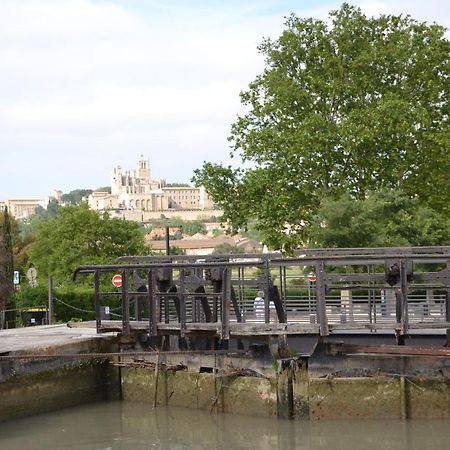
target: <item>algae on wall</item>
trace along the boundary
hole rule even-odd
[[[86,361],[77,364],[67,365],[49,370],[12,376],[7,380],[0,382],[0,421],[32,415],[38,413],[52,411],[71,406],[113,398],[118,398],[118,372],[106,361]]]
[[[213,373],[199,373],[184,371],[172,371],[125,367],[121,369],[122,396],[124,400],[150,403],[154,405],[170,405],[221,412],[257,416],[301,419],[388,418],[394,419],[428,417],[450,417],[450,381],[446,379],[423,379],[407,377],[395,377],[381,376],[337,378],[312,378],[308,376],[307,366],[297,361],[289,364],[278,364],[273,377],[219,376]]]
[[[145,402],[157,405],[164,405],[177,406],[221,412],[269,417],[276,415],[276,387],[271,379],[254,377],[220,377],[210,373],[198,373],[183,371],[174,372],[161,369],[156,376],[156,371],[143,368],[126,368],[121,368],[122,399],[132,401]],[[158,376],[158,383],[155,382]]]

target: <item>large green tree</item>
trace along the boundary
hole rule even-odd
[[[69,206],[60,208],[57,216],[49,218],[39,223],[35,239],[30,251],[30,259],[41,276],[52,274],[61,279],[68,279],[76,267],[83,264],[104,264],[113,262],[118,256],[129,255],[143,255],[148,253],[148,248],[145,244],[143,236],[136,223],[109,217],[107,213],[101,215],[97,212],[91,210],[83,203],[79,206]]]
[[[408,16],[382,16],[375,18],[366,17],[360,9],[345,4],[337,11],[330,12],[330,22],[312,19],[301,19],[293,15],[286,20],[286,28],[277,40],[265,39],[258,49],[265,55],[266,67],[240,96],[247,109],[246,113],[238,117],[231,130],[232,155],[243,160],[238,170],[206,162],[195,174],[194,180],[198,185],[203,184],[235,228],[245,227],[249,218],[257,218],[266,242],[276,248],[291,249],[304,242],[304,232],[324,196],[349,194],[354,198],[363,198],[367,192],[385,187],[402,189],[408,196],[417,196],[420,202],[448,215],[450,208],[450,133],[449,129],[450,69],[450,43],[444,36],[445,30],[442,26],[420,23]]]
[[[345,194],[338,199],[324,198],[308,230],[309,244],[313,246],[332,247],[424,246],[445,245],[450,245],[450,219],[419,203],[418,198],[411,198],[400,191],[384,189],[379,191],[371,192],[363,199],[354,199],[349,194]]]

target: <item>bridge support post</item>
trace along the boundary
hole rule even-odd
[[[316,263],[317,284],[316,287],[317,309],[317,317],[320,328],[320,336],[327,336],[329,333],[327,317],[326,310],[326,298],[325,273],[325,266],[323,261],[321,261]]]
[[[308,420],[310,417],[309,386],[308,358],[298,358],[295,362],[293,377],[293,418],[301,420]]]
[[[450,290],[448,289],[447,288],[445,296],[445,300],[446,322],[450,322]],[[447,338],[446,341],[446,345],[449,346],[450,346],[450,329],[447,328],[446,333]]]
[[[155,292],[155,277],[153,271],[149,269],[148,276],[148,293],[147,291],[148,299],[149,323],[149,332],[150,338],[154,338],[158,336],[157,325],[159,315],[158,306],[159,302],[157,300]]]
[[[228,341],[230,333],[229,324],[230,315],[231,293],[231,274],[229,268],[225,268],[223,271],[222,302],[221,309],[221,324],[220,337],[222,341]]]
[[[293,414],[293,359],[281,359],[277,361],[277,418],[287,419],[291,418]]]

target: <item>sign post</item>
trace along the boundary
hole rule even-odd
[[[53,279],[52,275],[49,275],[48,278],[48,318],[47,320],[49,325],[53,324],[52,323],[53,311]]]

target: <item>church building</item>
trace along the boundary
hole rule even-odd
[[[206,193],[204,187],[197,187],[183,186],[179,187],[167,186],[164,179],[152,180],[149,160],[142,157],[137,162],[134,170],[124,170],[118,165],[113,168],[111,179],[111,194],[104,192],[95,192],[89,196],[88,202],[91,209],[101,210],[112,209],[118,209],[148,211],[191,210],[204,210],[213,208],[212,202]]]

